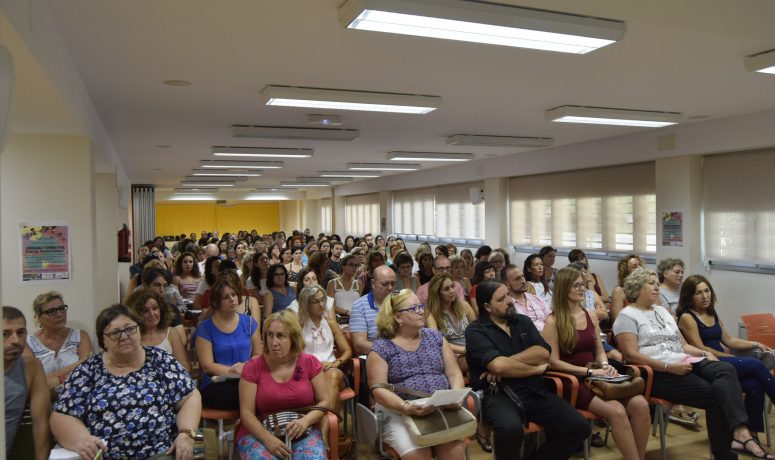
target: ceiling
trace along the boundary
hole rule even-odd
[[[775,2],[764,0],[733,2],[722,0],[597,0],[514,0],[507,3],[627,21],[624,40],[586,55],[573,55],[343,29],[336,18],[340,0],[182,0],[115,2],[96,0],[47,1],[47,6],[130,181],[175,187],[202,160],[211,158],[210,147],[216,145],[314,148],[312,159],[285,159],[286,166],[244,183],[246,187],[276,186],[280,180],[317,175],[318,170],[344,170],[346,162],[384,162],[387,151],[473,152],[477,159],[525,152],[521,149],[446,146],[445,137],[458,133],[552,137],[558,146],[644,131],[640,128],[564,124],[545,121],[543,111],[559,105],[583,105],[682,112],[690,123],[775,109],[775,77],[746,72],[741,60],[747,55],[775,48]],[[352,142],[246,140],[229,138],[228,126],[238,124],[305,127],[307,114],[322,112],[318,110],[262,106],[259,91],[270,84],[434,95],[442,97],[442,107],[426,116],[343,111],[323,111],[343,117],[343,127],[359,129],[362,137]],[[36,98],[29,94],[19,97],[13,129],[34,130],[30,107]],[[161,83],[169,79],[189,80],[193,85],[175,88]],[[423,169],[445,165],[425,163]]]

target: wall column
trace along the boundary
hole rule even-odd
[[[508,244],[508,187],[507,178],[493,178],[484,180],[484,194],[485,198],[484,202],[475,206],[485,206],[485,244],[489,245],[493,248],[507,248]]]

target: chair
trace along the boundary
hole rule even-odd
[[[756,341],[771,348],[775,348],[775,317],[773,314],[766,313],[762,314],[741,315],[741,319],[745,327],[748,340]]]
[[[356,404],[361,382],[361,368],[360,361],[357,357],[352,359],[352,375],[353,377],[352,388],[346,388],[340,392],[340,400],[342,401],[345,413],[345,417],[343,419],[344,428],[345,432],[350,431],[350,432],[354,440],[356,433]],[[348,412],[352,427],[348,431]]]
[[[644,396],[649,403],[655,407],[652,423],[652,436],[655,436],[657,428],[659,428],[660,444],[660,459],[667,460],[666,443],[666,434],[668,423],[668,419],[673,403],[664,399],[652,396],[651,393],[653,382],[653,370],[649,365],[636,364],[628,366],[639,371],[641,376],[645,375],[646,387]]]
[[[567,384],[569,384],[571,390],[569,398],[567,400],[571,406],[575,408],[578,397],[579,386],[580,384],[577,377],[573,375],[554,371],[546,372],[546,375],[558,378]],[[606,419],[590,411],[576,408],[576,411],[586,419],[591,426],[592,422],[596,420],[606,420]],[[583,446],[584,458],[585,460],[589,460],[591,439],[591,433],[588,438],[584,440]],[[609,434],[611,429],[610,422],[607,422],[607,425],[604,440],[605,444],[607,444]],[[560,397],[565,397],[561,393]]]
[[[223,446],[224,442],[228,442],[228,459],[232,458],[232,440],[236,431],[236,427],[228,431],[224,431],[224,420],[237,420],[237,425],[239,422],[239,411],[220,410],[211,408],[203,407],[201,412],[202,426],[204,429],[206,421],[215,422],[217,427],[218,451],[219,458],[221,458],[223,453]]]
[[[328,420],[329,430],[329,457],[328,455],[329,460],[339,460],[338,443],[337,441],[339,436],[338,417],[334,414],[330,412],[324,412]],[[229,447],[230,453],[232,450],[237,451],[237,441],[236,435]],[[234,427],[234,433],[238,432],[241,426],[239,420]]]

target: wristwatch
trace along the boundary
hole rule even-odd
[[[193,429],[189,429],[187,430],[179,430],[179,434],[183,434],[189,437],[193,440],[197,440],[197,431]]]

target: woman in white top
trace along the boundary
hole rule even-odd
[[[542,298],[548,306],[552,304],[552,293],[544,276],[544,264],[542,258],[537,254],[532,254],[526,258],[523,269],[524,274],[528,281],[530,286],[532,286],[537,296]]]
[[[143,321],[140,325],[142,345],[155,347],[165,351],[173,356],[187,371],[191,372],[191,367],[184,344],[179,336],[170,325],[173,315],[171,309],[161,296],[155,291],[151,289],[143,289],[135,292],[126,299],[126,305],[138,315]]]
[[[73,369],[92,354],[92,345],[88,335],[85,331],[66,327],[68,306],[64,302],[61,292],[51,291],[37,296],[33,303],[34,315],[41,329],[26,337],[30,352],[42,363],[49,388],[53,389],[62,384]]]
[[[299,301],[298,297],[304,287],[320,285],[316,273],[308,267],[306,267],[299,272],[300,281],[297,285],[295,292],[297,297],[291,302],[287,308],[298,314],[299,312]],[[329,297],[326,300],[325,316],[334,322],[336,319],[334,311],[334,299]]]
[[[681,259],[673,258],[668,258],[660,261],[657,266],[657,274],[661,284],[660,289],[659,304],[667,309],[676,319],[676,311],[679,301],[681,285],[683,280],[685,265]]]
[[[334,309],[336,314],[344,317],[346,322],[349,318],[353,303],[361,296],[362,288],[359,282],[355,277],[356,272],[359,267],[358,256],[349,254],[342,257],[342,274],[328,282],[327,290],[327,296],[334,299]]]

